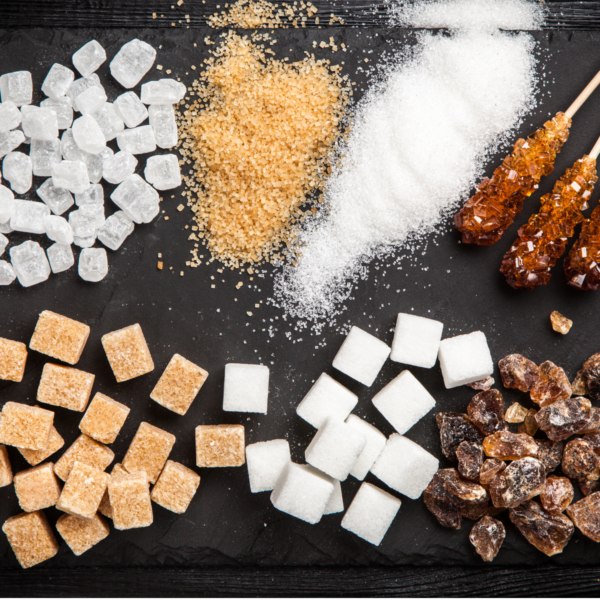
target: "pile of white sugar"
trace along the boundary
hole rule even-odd
[[[540,5],[522,0],[448,0],[441,2],[415,2],[410,7],[398,6],[393,13],[400,23],[414,27],[449,28],[452,32],[423,31],[412,53],[400,53],[389,64],[385,80],[370,90],[356,108],[351,134],[341,153],[343,157],[330,179],[325,192],[326,208],[299,233],[296,265],[287,264],[275,280],[275,300],[289,316],[314,322],[330,318],[341,311],[357,278],[372,259],[390,254],[401,255],[408,242],[429,234],[463,202],[481,175],[488,156],[509,138],[524,116],[535,104],[534,93],[536,88],[534,42],[530,34],[509,29],[539,29],[543,14]]]

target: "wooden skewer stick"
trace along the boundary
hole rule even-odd
[[[596,159],[600,153],[600,139],[599,137],[589,154],[590,157]]]
[[[565,112],[567,117],[572,118],[578,110],[584,103],[589,97],[600,83],[600,70],[583,90],[571,105]]]

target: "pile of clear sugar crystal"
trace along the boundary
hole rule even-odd
[[[73,54],[72,61],[81,78],[70,67],[54,63],[40,87],[46,98],[38,106],[32,105],[33,81],[30,71],[20,71],[0,75],[0,154],[4,186],[0,184],[0,258],[0,285],[10,285],[16,278],[25,288],[46,281],[50,275],[66,271],[76,264],[73,245],[79,248],[78,273],[85,281],[98,282],[108,275],[108,255],[103,247],[93,247],[99,242],[112,251],[118,250],[137,224],[149,223],[158,216],[160,199],[158,191],[173,189],[181,184],[179,161],[175,154],[155,154],[142,162],[143,155],[174,148],[178,142],[174,108],[186,94],[185,85],[173,79],[162,79],[141,84],[140,97],[134,90],[151,69],[156,57],[156,49],[141,40],[135,39],[122,46],[110,63],[111,76],[126,90],[111,102],[95,71],[108,59],[105,50],[96,40],[90,41]],[[10,234],[14,231],[47,236],[41,244],[33,240],[10,246]],[[103,181],[117,186],[110,197],[114,206],[105,207]],[[36,200],[15,198],[32,192],[33,176],[46,178],[35,190]],[[118,147],[117,153],[109,146],[111,142]],[[106,218],[106,207],[113,213]]]

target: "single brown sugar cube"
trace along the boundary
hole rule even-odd
[[[107,444],[113,443],[116,439],[130,411],[128,407],[98,392],[92,400],[81,422],[79,427],[82,432],[92,438],[100,442]]]
[[[177,414],[184,415],[188,410],[208,376],[208,372],[176,353],[170,361],[161,377],[150,395],[151,399]]]
[[[75,462],[78,461],[102,471],[106,469],[114,459],[114,453],[105,445],[95,441],[82,433],[56,463],[54,469],[58,477],[64,481],[68,479],[71,470]]]
[[[145,473],[140,473],[112,476],[108,486],[109,499],[113,514],[113,524],[116,529],[123,530],[150,526],[153,522],[153,515],[148,482]]]
[[[93,386],[95,375],[70,367],[65,367],[48,362],[44,367],[37,393],[37,401],[79,412],[85,411]]]
[[[4,338],[0,338],[0,379],[18,382],[22,382],[27,358],[27,348],[25,344]]]
[[[190,469],[179,463],[169,460],[166,464],[156,484],[153,488],[151,494],[151,499],[158,504],[171,511],[178,514],[182,514],[186,511],[200,484],[200,476]]]
[[[54,418],[54,412],[41,408],[13,402],[7,402],[3,407],[0,417],[0,443],[7,445],[30,450],[44,450],[48,445],[50,433]]]
[[[30,465],[35,466],[41,463],[64,446],[65,442],[54,426],[51,426],[47,447],[43,450],[31,450],[20,448],[18,450]]]
[[[90,333],[90,326],[50,311],[43,311],[40,315],[29,346],[33,350],[49,356],[72,365],[76,364],[80,358]]]
[[[2,529],[5,534],[18,561],[23,568],[30,568],[55,556],[59,548],[57,541],[43,512],[37,511],[32,513],[24,513],[9,518],[3,525]]]
[[[16,495],[22,510],[26,512],[32,512],[56,505],[61,493],[61,486],[53,470],[54,466],[53,463],[45,463],[45,464],[14,474],[14,482]]]
[[[201,425],[196,428],[195,434],[196,446],[196,463],[198,467],[235,467],[245,465],[245,431],[243,425]]]
[[[135,324],[128,327],[104,335],[101,341],[117,382],[123,382],[148,373],[154,369],[154,364],[140,325]]]
[[[124,468],[131,474],[141,472],[145,472],[149,482],[153,484],[156,482],[167,460],[176,440],[175,436],[146,422],[142,422],[137,431],[122,462]]]
[[[102,517],[96,514],[90,519],[84,519],[68,514],[60,516],[56,524],[56,528],[58,532],[76,556],[80,556],[104,539],[109,535],[109,527]]]
[[[108,493],[108,487],[104,494],[98,508],[98,512],[111,519],[113,518],[113,514]],[[111,476],[120,475],[128,475],[129,473],[124,469],[120,463],[116,463],[113,467],[111,472]]]
[[[90,519],[96,514],[110,477],[107,473],[83,463],[76,461],[73,465],[64,487],[56,505],[57,509],[81,518]]]
[[[13,481],[13,477],[11,465],[8,454],[7,447],[0,443],[0,488],[10,485]]]

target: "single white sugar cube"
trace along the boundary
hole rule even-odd
[[[364,480],[369,471],[379,456],[385,445],[387,440],[385,436],[375,427],[354,414],[350,414],[346,420],[346,424],[363,435],[366,441],[365,446],[351,470],[349,474],[359,480]]]
[[[335,357],[333,363],[333,367],[367,386],[371,386],[375,380],[390,353],[390,348],[383,342],[360,328],[353,326]]]
[[[31,105],[27,105],[27,110],[22,110],[22,122],[21,124],[24,134],[32,139],[45,140],[52,140],[58,138],[58,126],[57,115],[55,111],[48,108],[43,108]]]
[[[93,154],[99,154],[106,146],[106,140],[99,125],[91,115],[85,115],[73,121],[72,134],[77,146],[86,152]]]
[[[91,40],[74,53],[72,57],[73,64],[75,67],[83,77],[88,77],[100,67],[106,60],[106,52],[99,42],[95,40]]]
[[[50,274],[50,267],[44,251],[37,242],[27,241],[10,249],[10,253],[12,265],[20,282],[23,287],[29,287],[47,280]]]
[[[74,237],[84,238],[92,236],[96,236],[98,229],[105,223],[104,205],[92,204],[82,206],[69,214],[69,224],[73,231]]]
[[[102,175],[104,162],[106,160],[114,155],[114,151],[110,148],[106,147],[98,154],[84,153],[84,161],[86,165],[91,183],[95,184],[100,182]]]
[[[333,481],[334,489],[326,506],[323,515],[327,515],[332,514],[343,512],[345,507],[344,506],[342,491],[340,481],[334,479]]]
[[[148,82],[141,86],[141,100],[145,105],[162,104],[169,104],[171,105],[179,103],[184,97],[186,92],[186,86],[180,82],[173,79],[159,79],[161,80]]]
[[[229,412],[253,412],[267,414],[268,404],[269,374],[269,368],[261,365],[230,363],[225,366],[225,373],[223,403],[223,410]]]
[[[113,140],[120,132],[124,130],[124,124],[122,119],[115,107],[112,103],[105,102],[100,109],[92,113],[92,117],[96,120],[99,126],[102,131],[107,142]]]
[[[148,44],[138,39],[135,39],[123,45],[110,64],[110,70],[113,77],[125,88],[132,88],[136,86],[153,65],[156,55],[156,50]]]
[[[30,147],[30,157],[32,165],[32,173],[36,176],[48,177],[52,175],[52,169],[54,165],[61,161],[61,147],[59,138],[55,138],[51,140],[32,139]]]
[[[137,166],[138,162],[134,155],[128,152],[121,150],[105,160],[103,166],[103,177],[108,183],[118,184],[123,182],[125,178],[134,173]]]
[[[405,370],[375,395],[372,401],[375,407],[400,434],[405,433],[435,406],[435,400],[424,387],[409,371]]]
[[[283,470],[291,461],[291,455],[288,441],[283,439],[277,439],[269,441],[251,444],[246,447],[246,461],[248,470],[251,493],[255,493],[273,490]]]
[[[55,215],[61,215],[74,205],[73,197],[67,189],[56,187],[53,182],[53,178],[49,177],[36,191],[36,193],[50,209]]]
[[[15,280],[16,276],[15,272],[11,264],[4,260],[0,260],[0,286],[4,286],[9,285]]]
[[[74,108],[76,109],[76,98],[85,90],[90,87],[99,87],[103,89],[103,87],[97,74],[93,73],[88,77],[83,77],[74,81],[69,88],[67,92],[67,96],[71,99]]]
[[[119,149],[134,154],[142,154],[154,152],[157,146],[153,129],[149,124],[131,129],[126,129],[118,134],[116,138]]]
[[[98,240],[112,250],[117,251],[124,241],[134,230],[134,224],[128,216],[122,211],[117,211],[106,219],[105,223],[99,228],[97,235]]]
[[[50,210],[47,205],[41,202],[21,200],[16,200],[10,222],[10,225],[13,230],[28,233],[41,234],[45,233],[44,218],[50,214]]]
[[[53,99],[57,99],[64,96],[73,82],[75,77],[74,72],[70,69],[55,62],[49,71],[42,85],[41,90],[47,96]]]
[[[75,201],[78,206],[82,206],[94,204],[99,205],[104,205],[104,191],[102,185],[97,183],[91,185],[88,189],[81,193],[77,193],[75,196]]]
[[[0,158],[5,156],[14,150],[22,144],[25,140],[25,136],[21,130],[13,130],[5,133],[0,133]]]
[[[0,257],[3,254],[9,242],[8,238],[3,234],[0,233]]]
[[[358,396],[336,381],[324,372],[318,379],[297,407],[296,413],[315,428],[320,428],[329,416],[343,421],[351,412],[358,402]]]
[[[11,190],[0,184],[0,224],[4,224],[9,222],[12,216],[15,204],[14,194]]]
[[[0,132],[4,133],[17,128],[21,122],[22,117],[21,112],[15,104],[9,100],[0,104]]]
[[[39,105],[43,108],[52,110],[56,113],[58,129],[62,130],[70,128],[73,121],[73,110],[71,98],[64,96],[63,97],[56,99],[49,98],[42,101]]]
[[[397,320],[390,359],[396,362],[426,368],[432,368],[436,362],[443,329],[443,323],[434,320],[405,313],[398,313]]]
[[[149,107],[149,121],[154,133],[157,146],[164,149],[168,149],[173,147],[177,144],[178,138],[177,124],[176,124],[174,108],[170,105],[154,104]]]
[[[300,465],[290,462],[284,469],[270,497],[272,504],[279,510],[304,521],[315,524],[321,520],[334,488],[333,482],[331,478],[308,465]]]
[[[371,469],[373,474],[392,489],[413,499],[419,498],[439,468],[439,463],[437,459],[419,445],[409,439],[398,434],[392,434],[388,440],[382,452]]]
[[[5,74],[0,77],[0,93],[2,102],[11,101],[18,107],[32,103],[33,86],[31,73],[27,71],[19,71]]]
[[[173,189],[181,185],[181,176],[178,157],[172,154],[166,154],[148,157],[144,173],[146,180],[153,185],[156,189],[161,191]]]
[[[439,358],[445,386],[448,389],[483,379],[492,374],[494,366],[484,332],[476,331],[471,333],[442,340],[439,350]]]
[[[305,452],[306,462],[337,480],[342,481],[346,479],[366,445],[366,439],[364,435],[344,422],[336,419],[328,418],[323,425],[317,432]]]
[[[71,245],[73,242],[73,231],[66,219],[62,217],[54,215],[46,215],[43,220],[44,227],[46,231],[46,235],[53,241],[63,245]]]
[[[103,105],[107,102],[107,96],[104,89],[96,86],[93,86],[88,88],[76,97],[75,102],[75,108],[83,115],[91,114],[101,109]]]
[[[158,192],[137,174],[132,174],[125,179],[111,194],[111,200],[133,221],[138,224],[151,222],[159,211],[159,199]]]
[[[134,92],[129,91],[121,95],[114,101],[114,105],[122,118],[126,126],[130,128],[135,128],[148,118],[148,111],[146,107]]]
[[[63,245],[56,243],[47,249],[48,258],[52,272],[55,274],[68,270],[73,266],[75,261],[72,250],[71,245]]]
[[[399,510],[402,502],[397,498],[375,486],[366,482],[362,484],[342,520],[341,527],[353,533],[372,544],[378,546],[383,539]]]
[[[108,263],[106,250],[102,248],[84,248],[80,254],[78,268],[79,276],[86,281],[95,282],[101,281],[108,273]]]
[[[31,188],[32,182],[32,165],[30,157],[20,152],[10,152],[3,158],[2,172],[4,179],[9,182],[13,191],[19,194],[24,194]]]
[[[83,237],[74,236],[74,245],[75,245],[81,248],[91,248],[95,243],[97,239],[97,234],[92,235]]]
[[[62,161],[53,166],[52,177],[54,186],[60,188],[64,188],[73,193],[80,193],[89,188],[90,182],[87,168],[84,162],[78,161]]]

